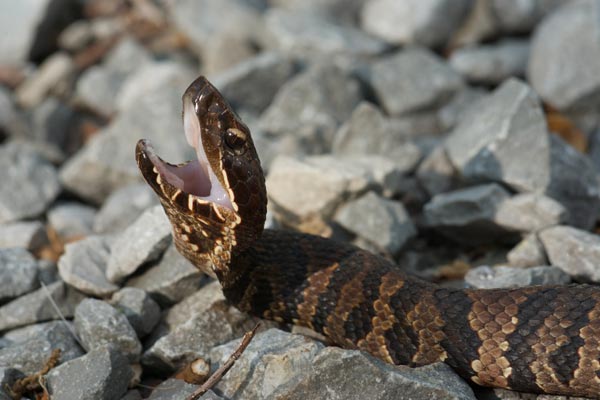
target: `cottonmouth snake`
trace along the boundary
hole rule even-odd
[[[241,310],[272,320],[306,326],[324,335],[341,347],[362,349],[389,363],[419,366],[443,360],[463,377],[480,385],[530,392],[600,397],[600,288],[586,285],[544,286],[495,290],[464,290],[443,288],[403,273],[400,268],[385,259],[350,245],[301,233],[263,229],[267,200],[265,183],[259,160],[249,131],[218,91],[201,76],[188,87],[183,96],[185,134],[189,144],[196,149],[198,159],[177,166],[160,160],[147,140],[139,140],[136,150],[136,160],[145,179],[157,194],[172,224],[176,248],[197,267],[219,279],[226,297]]]

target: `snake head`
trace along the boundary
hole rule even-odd
[[[186,140],[196,151],[197,159],[176,165],[164,161],[156,153],[148,140],[143,139],[138,142],[136,148],[136,160],[143,177],[157,194],[172,224],[175,244],[179,251],[201,269],[214,277],[226,272],[232,253],[245,251],[262,232],[266,213],[266,191],[263,173],[249,130],[214,86],[205,77],[198,77],[183,94],[183,123]]]

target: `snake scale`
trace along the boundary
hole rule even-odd
[[[183,94],[183,118],[186,139],[196,150],[199,159],[176,165],[162,161],[147,140],[139,140],[136,149],[136,160],[144,178],[157,194],[170,220],[177,249],[197,267],[218,279],[228,300],[241,310],[264,318],[308,327],[324,335],[333,343],[345,348],[364,350],[389,363],[417,366],[443,361],[464,378],[480,385],[529,392],[600,398],[600,288],[588,285],[538,286],[514,289],[473,290],[443,288],[404,273],[390,261],[348,244],[301,233],[263,229],[267,202],[265,181],[250,132],[215,87],[201,76]]]

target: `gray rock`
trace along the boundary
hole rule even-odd
[[[191,49],[203,60],[205,72],[210,74],[216,71],[222,70],[247,58],[255,52],[254,46],[262,41],[264,26],[260,13],[245,1],[237,0],[230,0],[215,2],[208,0],[184,0],[167,4],[168,10],[175,27],[191,41]],[[229,51],[224,54],[211,50],[215,46],[219,47],[225,42],[229,42]]]
[[[311,141],[308,145],[315,145],[314,142],[322,141],[325,148],[330,147],[332,138],[338,126],[350,116],[355,107],[362,98],[359,82],[346,70],[331,64],[316,64],[305,71],[295,76],[283,85],[269,106],[261,116],[260,125],[261,129],[272,135],[293,134]]]
[[[475,399],[474,395],[468,385],[463,381],[444,364],[437,364],[415,369],[401,366],[392,366],[359,351],[350,351],[332,347],[324,348],[322,344],[302,336],[295,335],[272,329],[256,336],[236,363],[236,368],[231,370],[217,385],[215,388],[231,399],[254,398],[274,399],[279,398],[299,399],[323,397],[325,387],[330,398],[358,399],[414,398]],[[216,348],[211,353],[211,359],[223,363],[239,344],[237,340]]]
[[[542,244],[536,234],[529,234],[523,238],[523,240],[507,253],[507,259],[510,265],[514,267],[530,267],[542,265],[548,265],[549,262],[547,258]]]
[[[125,315],[138,336],[141,338],[149,334],[158,322],[160,317],[161,311],[158,305],[144,290],[126,287],[115,293],[111,299],[111,304]]]
[[[126,285],[135,288],[142,289],[150,294],[156,302],[164,306],[169,306],[196,292],[202,284],[203,273],[177,251],[172,243],[167,249],[161,259],[156,264],[151,266],[140,274],[133,277],[127,281]]]
[[[364,192],[372,182],[368,169],[355,163],[338,159],[330,156],[314,156],[301,161],[286,157],[278,157],[273,162],[266,180],[270,203],[276,215],[280,215],[290,222],[294,220],[301,221],[316,217],[326,220],[332,215],[334,211],[345,199],[355,197]]]
[[[354,155],[346,155],[338,157],[341,162],[354,163],[358,166],[363,168],[369,173],[369,178],[378,190],[382,192],[386,197],[390,197],[401,194],[405,188],[406,183],[410,178],[406,176],[412,172],[418,161],[417,155],[413,151],[413,146],[408,141],[406,146],[401,146],[406,149],[406,158],[398,160],[389,157],[372,154],[362,155],[358,154]],[[401,155],[402,150],[396,152]],[[420,154],[417,148],[416,153]]]
[[[369,192],[357,199],[342,206],[337,212],[334,221],[360,238],[369,242],[384,252],[395,256],[408,241],[416,235],[416,229],[402,203],[383,198],[373,192]]]
[[[162,207],[157,205],[147,210],[131,225],[116,238],[111,247],[110,255],[107,266],[106,274],[108,279],[113,282],[118,282],[134,272],[143,264],[157,259],[162,254],[169,244],[171,240],[171,227]]]
[[[58,270],[61,277],[66,283],[84,293],[94,296],[105,297],[117,291],[119,287],[110,282],[106,277],[106,267],[109,256],[110,242],[107,238],[98,236],[91,236],[82,240],[72,243],[66,245],[64,254],[60,258],[58,262]]]
[[[431,196],[447,192],[457,186],[458,178],[456,171],[449,159],[443,146],[437,146],[434,150],[430,152],[420,164],[416,172],[416,175],[419,182]]]
[[[343,55],[348,56],[372,56],[380,53],[387,47],[384,43],[350,26],[338,25],[315,12],[308,12],[290,11],[278,8],[270,8],[265,14],[265,22],[271,46],[285,53],[301,58],[316,58],[320,56],[335,57]]]
[[[512,33],[525,33],[531,31],[542,19],[546,15],[562,4],[564,4],[564,0],[493,0],[489,2],[497,24],[502,31]]]
[[[565,142],[556,135],[550,134],[550,162],[549,166],[551,179],[546,189],[546,194],[558,201],[568,210],[569,224],[577,227],[592,228],[596,217],[600,212],[600,187],[599,178],[590,159]]]
[[[151,400],[177,400],[187,398],[199,387],[196,385],[189,384],[179,379],[170,378],[162,382],[154,388],[152,394],[146,399]],[[223,400],[224,398],[215,394],[213,391],[210,390],[198,399],[200,400]]]
[[[195,158],[194,151],[183,138],[183,131],[181,119],[181,95],[194,77],[177,64],[168,63],[169,74],[162,73],[155,76],[146,77],[151,83],[147,91],[140,93],[147,86],[139,87],[140,92],[133,105],[119,113],[109,126],[99,132],[80,150],[63,165],[60,172],[60,178],[64,186],[81,197],[97,204],[101,203],[116,189],[139,180],[140,176],[132,153],[136,143],[141,138],[150,139],[166,160],[181,160]],[[181,140],[174,140],[172,132],[182,132]]]
[[[449,60],[450,65],[462,75],[468,82],[491,84],[498,84],[510,77],[523,77],[526,71],[529,54],[529,42],[526,40],[514,40],[508,39],[499,42],[497,44],[463,48],[453,52]]]
[[[195,72],[185,64],[170,61],[147,63],[133,73],[125,80],[116,100],[118,110],[121,112],[135,107],[140,98],[144,97],[148,93],[153,93],[167,83],[175,80],[179,81],[183,77],[187,77],[190,82],[195,78]]]
[[[22,247],[29,250],[35,250],[47,243],[48,239],[46,233],[44,225],[38,221],[32,221],[30,222],[17,222],[2,224],[0,224],[0,248]]]
[[[39,271],[37,263],[34,257],[25,248],[7,248],[5,249],[0,249],[0,301],[7,302],[5,301],[22,295],[31,292],[39,287],[38,277]]]
[[[507,236],[508,232],[495,221],[496,212],[500,205],[510,197],[509,193],[498,184],[485,184],[436,195],[424,206],[424,216],[426,225],[436,229],[457,241],[470,244],[483,243],[487,241],[496,241],[503,236]]]
[[[270,329],[255,336],[236,363],[235,368],[222,378],[215,387],[218,391],[228,398],[234,399],[257,398],[267,399],[278,398],[274,395],[279,387],[295,380],[300,373],[310,370],[312,361],[319,351],[324,348],[323,344],[304,336],[291,334],[275,329]],[[239,344],[239,339],[213,349],[210,354],[210,358],[215,368],[224,363],[235,350]]]
[[[118,96],[128,76],[140,69],[151,61],[151,56],[143,47],[134,40],[126,37],[117,44],[106,56],[105,60],[102,65],[93,66],[85,70],[81,77],[78,80],[75,94],[78,101],[84,104],[95,111],[108,116],[117,111],[117,103],[115,100]]]
[[[61,349],[61,354],[60,361],[63,362],[71,360],[81,356],[83,352],[68,325],[63,320],[44,324],[30,326],[26,327],[29,332],[20,334],[20,341],[17,335],[9,333],[7,335],[16,340],[14,344],[6,348],[0,349],[0,367],[15,367],[26,374],[30,374],[37,373],[45,364],[54,349]]]
[[[74,145],[72,137],[76,129],[77,116],[75,112],[71,107],[55,97],[48,97],[40,104],[32,110],[31,123],[31,130],[29,136],[37,142],[49,147],[51,152],[62,162],[67,154],[74,149]]]
[[[38,69],[25,80],[17,89],[15,93],[17,101],[23,108],[31,108],[37,106],[46,96],[52,90],[67,84],[75,69],[74,62],[70,56],[63,52],[56,52],[45,59]]]
[[[596,282],[600,281],[600,271],[597,267],[597,261],[600,256],[600,236],[568,226],[556,226],[544,230],[539,233],[539,238],[543,245],[548,258],[552,264],[562,269],[573,278]]]
[[[417,146],[408,140],[404,132],[395,128],[395,124],[384,116],[376,106],[367,102],[361,102],[354,110],[351,116],[337,131],[332,146],[333,153],[346,155],[369,154],[385,155],[407,166],[406,170],[414,168],[421,157],[421,153]],[[368,136],[364,132],[369,132]]]
[[[47,216],[49,224],[60,237],[66,239],[80,238],[92,234],[92,228],[96,212],[94,208],[77,202],[69,202],[67,203],[61,203],[53,207],[48,211]]]
[[[412,0],[397,1],[391,0],[373,0],[365,3],[361,16],[361,25],[364,30],[391,43],[399,45],[406,44],[419,44],[429,47],[436,47],[444,45],[460,25],[471,4],[469,0],[452,1],[448,0],[432,0],[428,1]]]
[[[513,196],[500,203],[496,212],[495,221],[500,225],[510,230],[516,230],[522,232],[531,232],[538,231],[553,225],[557,225],[567,220],[568,212],[559,202],[541,194],[531,193],[525,193]]]
[[[99,233],[113,233],[122,231],[130,225],[147,209],[154,205],[159,204],[156,194],[144,183],[125,186],[113,192],[106,200],[96,214],[93,227],[94,232]]]
[[[45,1],[25,2],[21,2],[13,4],[3,4],[0,10],[0,26],[2,26],[4,32],[10,32],[10,35],[4,35],[0,41],[0,64],[19,66],[24,65],[27,61],[29,54],[34,42],[37,28],[39,23],[43,20],[50,0]]]
[[[42,157],[26,143],[11,142],[0,147],[0,168],[3,172],[3,182],[0,188],[0,223],[13,221],[37,216],[44,212],[60,191],[60,187],[54,167]]]
[[[470,285],[476,288],[484,289],[501,288],[509,288],[539,285],[568,284],[571,280],[568,274],[558,267],[554,266],[537,266],[529,268],[524,268],[504,266],[491,267],[487,266],[481,266],[469,271],[465,276],[465,281]]]
[[[142,350],[142,346],[134,330],[123,313],[104,301],[93,299],[85,299],[76,307],[74,318],[74,322],[75,328],[85,349],[89,351],[103,347],[109,344],[113,345],[131,361],[134,362],[138,360]]]
[[[600,204],[600,191],[596,175],[589,160],[553,135],[548,135],[545,118],[539,100],[529,87],[511,78],[492,94],[471,107],[446,141],[446,149],[450,159],[465,179],[472,181],[499,181],[519,192],[542,192],[560,202],[568,209],[571,223],[577,226],[589,227],[593,219],[589,215],[597,215]]]
[[[518,80],[510,79],[492,94],[473,105],[460,121],[446,142],[447,153],[453,163],[467,179],[491,180],[502,181],[518,191],[533,191],[545,185],[549,181],[548,158],[549,146],[546,125],[539,101],[529,87]]]
[[[126,356],[117,349],[110,346],[105,346],[93,350],[81,357],[63,364],[51,370],[47,376],[48,391],[53,399],[59,400],[82,399],[80,400],[117,399],[126,393],[130,379],[133,375]]]
[[[211,348],[240,336],[251,326],[250,317],[227,304],[217,281],[213,282],[173,307],[167,312],[157,333],[159,337],[144,353],[142,357],[142,364],[149,370],[169,373],[198,358],[207,359]]]
[[[398,115],[416,111],[435,108],[447,102],[457,92],[464,86],[463,82],[459,74],[446,64],[437,56],[428,50],[420,48],[409,48],[373,62],[369,76],[370,83],[374,90],[375,94],[387,112],[392,115]]]
[[[528,78],[534,88],[546,102],[561,110],[576,108],[583,105],[594,108],[600,104],[598,98],[600,91],[600,76],[596,73],[600,68],[600,39],[594,34],[599,28],[600,21],[596,16],[600,5],[594,0],[585,0],[574,2],[568,2],[547,17],[536,29],[531,46],[531,55],[528,68]]]
[[[480,100],[489,93],[481,87],[465,87],[454,95],[451,100],[440,109],[437,111],[437,123],[440,130],[444,132],[452,130],[456,126],[460,119],[473,104]]]
[[[276,52],[264,52],[256,56],[241,62],[216,75],[212,81],[219,90],[234,108],[246,110],[252,113],[260,114],[266,109],[281,86],[294,74],[296,69],[295,64],[291,58]]]
[[[50,320],[59,319],[60,317],[55,310],[53,305],[49,300],[49,296],[55,302],[62,314],[66,319],[72,317],[74,310],[77,305],[85,296],[67,285],[62,281],[57,281],[28,294],[22,296],[0,307],[0,331],[34,323]]]

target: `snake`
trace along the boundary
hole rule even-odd
[[[176,249],[202,271],[218,280],[225,296],[239,310],[269,320],[306,327],[325,336],[328,342],[343,348],[363,350],[388,363],[416,367],[443,361],[463,378],[478,385],[527,392],[600,398],[600,288],[594,285],[578,284],[497,289],[447,288],[408,274],[393,262],[348,243],[290,230],[264,229],[268,200],[265,179],[250,131],[219,91],[201,75],[185,91],[182,97],[185,139],[195,150],[197,158],[179,165],[166,162],[158,155],[149,141],[141,138],[136,145],[135,158],[144,179],[157,195],[172,226],[173,240]]]

